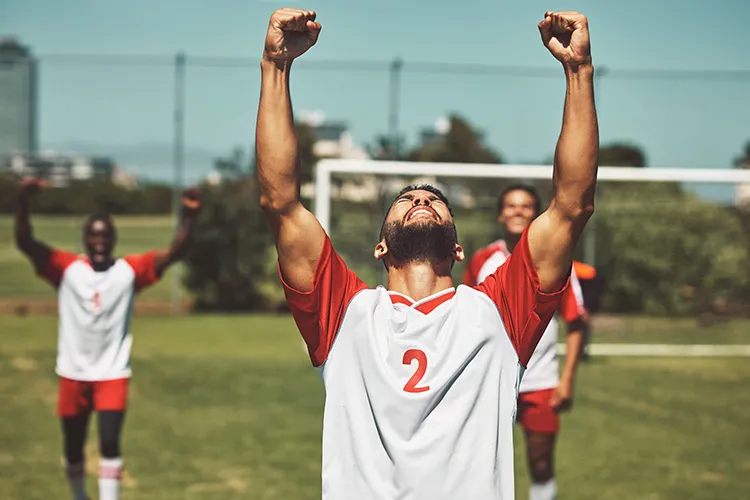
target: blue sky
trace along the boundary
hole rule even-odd
[[[303,57],[305,61],[359,60],[384,62],[400,56],[407,63],[402,81],[401,130],[412,145],[420,128],[431,125],[438,117],[457,111],[483,130],[488,143],[509,162],[541,162],[551,156],[560,126],[565,81],[557,64],[541,45],[536,25],[546,9],[576,9],[590,16],[594,62],[613,71],[602,78],[598,98],[602,143],[625,141],[643,146],[651,166],[726,168],[750,138],[750,81],[649,80],[616,78],[617,72],[630,69],[691,70],[750,70],[746,37],[750,2],[726,0],[594,1],[487,1],[347,0],[292,1],[230,0],[200,1],[2,0],[0,4],[0,34],[14,34],[42,57],[40,91],[40,138],[43,146],[98,152],[110,151],[139,173],[162,179],[170,175],[169,156],[172,133],[172,69],[166,66],[61,63],[44,56],[52,54],[144,54],[169,56],[182,49],[190,56],[259,57],[270,12],[284,5],[315,9],[324,28],[318,45]],[[197,178],[210,168],[210,158],[239,145],[248,148],[252,143],[259,88],[258,68],[188,66],[186,134],[189,179]],[[306,69],[301,63],[293,72],[293,98],[296,110],[321,109],[328,118],[348,121],[357,143],[368,143],[387,130],[387,73],[383,71],[325,71]],[[409,73],[409,61],[495,64],[549,68],[554,76],[541,78],[455,74],[450,75]]]

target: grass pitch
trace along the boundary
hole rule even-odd
[[[127,473],[123,482],[122,499],[320,499],[320,439],[324,393],[320,380],[307,359],[290,316],[208,316],[136,317],[132,325],[135,339],[130,409],[122,442]],[[575,409],[564,417],[557,457],[559,498],[592,499],[737,499],[750,497],[750,364],[746,359],[596,358],[580,368]],[[69,498],[61,463],[61,434],[54,414],[57,382],[53,372],[56,348],[56,317],[0,317],[0,496],[9,500]],[[527,481],[521,435],[517,433],[517,498],[526,498]],[[88,490],[96,498],[96,439],[88,443]]]

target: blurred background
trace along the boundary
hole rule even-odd
[[[259,59],[269,15],[284,4],[271,0],[196,2],[1,0],[0,5],[0,398],[0,498],[61,498],[65,496],[55,404],[56,303],[54,290],[37,278],[12,241],[12,216],[18,179],[29,174],[49,179],[50,186],[34,200],[32,221],[39,239],[69,251],[80,251],[81,223],[90,212],[111,212],[120,233],[118,254],[141,252],[170,243],[180,190],[199,183],[206,199],[189,259],[140,297],[136,305],[133,389],[124,446],[127,472],[122,498],[319,498],[323,390],[286,311],[276,272],[275,251],[258,203],[254,178],[254,131],[260,80]],[[600,165],[681,169],[750,169],[750,68],[745,34],[750,2],[681,0],[546,3],[542,2],[351,2],[324,0],[312,5],[294,0],[288,6],[316,10],[323,29],[319,43],[294,66],[291,86],[300,144],[304,202],[315,208],[315,163],[324,158],[549,166],[561,124],[565,76],[540,42],[536,25],[549,9],[575,9],[589,16],[601,138]],[[580,370],[575,408],[564,420],[557,463],[561,498],[750,498],[749,415],[750,349],[750,182],[678,183],[600,182],[596,214],[577,250],[577,259],[596,267],[597,277],[590,285],[593,332],[589,361]],[[333,178],[331,236],[341,255],[372,286],[383,281],[382,267],[371,258],[384,213],[398,187],[415,179],[404,176],[336,174]],[[426,178],[444,188],[456,207],[459,237],[470,254],[501,235],[495,221],[497,194],[512,180],[459,178]],[[526,494],[527,475],[519,446],[517,468],[519,499]],[[534,181],[545,199],[549,199],[550,182]]]

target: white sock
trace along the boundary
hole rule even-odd
[[[529,499],[532,500],[556,500],[557,492],[556,483],[554,478],[544,483],[531,483]]]
[[[123,463],[121,458],[108,459],[100,458],[99,479],[99,500],[119,500],[119,493]]]
[[[67,478],[71,491],[73,500],[86,500],[85,485],[85,472],[84,461],[77,464],[65,464]]]

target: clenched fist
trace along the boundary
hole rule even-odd
[[[27,199],[37,193],[41,188],[46,187],[47,183],[45,180],[32,177],[25,177],[19,184],[19,194],[23,199]]]
[[[304,53],[316,43],[321,29],[320,23],[316,22],[316,13],[312,11],[287,8],[276,10],[271,16],[265,42],[264,59],[278,63],[290,62]]]
[[[544,44],[554,57],[564,65],[574,69],[582,65],[591,64],[590,42],[587,18],[579,12],[546,12],[544,20],[539,23],[538,27]]]
[[[184,213],[187,214],[192,215],[196,214],[199,210],[201,206],[201,194],[199,190],[195,187],[191,187],[184,190],[181,197],[181,201]]]

